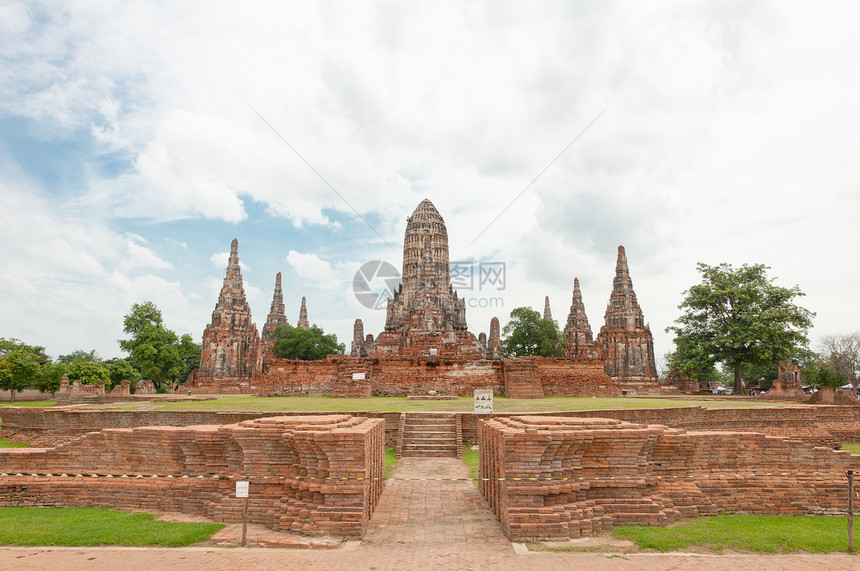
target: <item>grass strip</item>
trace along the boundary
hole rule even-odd
[[[860,454],[860,443],[842,443],[842,449],[850,452],[853,454]]]
[[[667,527],[631,526],[615,526],[611,532],[616,537],[633,541],[640,549],[651,549],[663,552],[696,548],[721,553],[726,550],[730,551],[762,553],[785,553],[801,551],[819,553],[847,551],[847,517],[829,516],[774,516],[720,515],[700,518],[679,525]]]
[[[9,438],[0,438],[0,448],[24,448],[29,446],[29,443],[24,442],[18,443],[11,443]]]
[[[477,480],[479,472],[479,450],[472,450],[471,445],[463,445],[463,456],[462,460],[465,465],[469,467],[469,476],[475,485],[478,484]]]
[[[390,477],[394,470],[395,466],[398,462],[396,455],[396,450],[392,448],[385,448],[385,476],[386,478]]]
[[[214,533],[223,528],[224,524],[156,521],[152,514],[138,513],[133,514],[105,508],[42,508],[8,507],[0,509],[0,545],[41,546],[47,545],[66,546],[97,546],[102,545],[178,547],[188,545],[209,539]]]

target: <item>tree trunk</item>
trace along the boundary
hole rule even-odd
[[[734,385],[733,394],[738,394],[742,395],[746,394],[743,387],[742,374],[742,363],[736,363],[734,370]]]
[[[10,389],[10,402],[13,403],[15,402],[15,391],[14,389]]]

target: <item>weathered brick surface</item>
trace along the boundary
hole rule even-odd
[[[0,476],[0,505],[55,506],[99,506],[192,513],[227,522],[241,521],[243,500],[235,498],[235,481],[247,477],[252,481],[248,520],[281,530],[303,533],[320,533],[356,538],[361,536],[379,497],[384,481],[384,420],[343,415],[270,416],[227,425],[163,426],[105,429],[53,448],[0,449],[0,472],[20,475]],[[120,475],[170,475],[174,478],[138,478],[73,476],[92,473]],[[26,473],[69,473],[68,477],[30,476]]]
[[[564,538],[588,536],[617,523],[665,525],[682,517],[720,513],[798,514],[821,513],[845,513],[845,470],[860,470],[860,457],[787,439],[751,433],[677,430],[658,425],[635,424],[614,419],[535,416],[516,417],[483,419],[478,424],[478,439],[481,450],[480,471],[480,487],[512,540],[531,538]]]
[[[238,392],[255,393],[264,396],[317,396],[330,395],[341,397],[394,396],[422,395],[431,390],[448,395],[471,396],[475,389],[493,389],[496,394],[513,398],[551,396],[617,396],[621,394],[621,386],[604,372],[604,360],[572,360],[528,357],[511,360],[488,360],[457,357],[417,358],[355,358],[347,356],[329,356],[325,361],[307,361],[272,359],[266,362],[263,373],[241,381],[231,377],[212,377],[194,387],[196,392]],[[636,392],[659,392],[659,384],[651,383]],[[355,382],[352,375],[364,371],[365,382]]]
[[[755,432],[775,436],[792,437],[814,445],[834,447],[845,441],[860,442],[860,406],[798,406],[749,409],[707,409],[700,407],[686,407],[659,409],[599,410],[534,413],[534,415],[582,418],[594,417],[611,418],[642,424],[660,424],[680,429]],[[39,446],[52,446],[75,439],[89,432],[115,427],[160,426],[186,426],[198,424],[229,424],[262,417],[283,415],[285,412],[151,411],[103,411],[55,408],[3,407],[0,411],[0,436]],[[400,412],[354,411],[353,416],[386,419],[386,446],[395,447]],[[456,413],[461,422],[462,440],[473,445],[477,442],[477,415],[470,413]],[[289,412],[290,415],[326,414],[322,412]],[[518,414],[496,413],[493,417],[510,417]]]
[[[314,396],[323,395],[346,396],[393,396],[426,395],[431,389],[443,394],[471,396],[475,389],[493,389],[497,394],[502,395],[502,377],[501,364],[497,361],[464,359],[439,359],[379,358],[357,359],[345,356],[331,356],[324,361],[311,362],[303,361],[274,360],[268,364],[268,374],[255,380],[252,390],[264,396]],[[353,373],[365,372],[366,382],[353,382]]]
[[[146,426],[168,426],[217,425],[232,424],[259,418],[285,415],[296,416],[308,416],[330,414],[325,412],[230,412],[208,411],[108,411],[55,408],[3,407],[0,411],[0,437],[10,438],[15,442],[27,442],[34,446],[50,447],[76,440],[88,433],[113,428],[130,428]],[[380,418],[385,420],[386,446],[394,447],[396,441],[398,412],[354,411],[350,415],[363,418]]]

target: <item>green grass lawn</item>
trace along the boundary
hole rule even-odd
[[[385,476],[386,478],[390,477],[393,472],[398,460],[396,456],[396,450],[391,448],[385,448]]]
[[[361,399],[343,399],[328,397],[267,397],[242,396],[218,398],[206,401],[172,402],[149,402],[137,404],[124,403],[120,405],[92,405],[86,408],[108,408],[116,410],[212,410],[235,411],[315,411],[338,412],[363,411],[396,412],[407,411],[438,411],[469,412],[473,410],[473,397],[460,397],[454,400],[425,401],[396,397],[376,397]],[[753,408],[782,406],[786,404],[763,401],[734,399],[730,397],[676,398],[649,398],[645,397],[512,399],[497,396],[494,400],[494,412],[545,412],[579,410],[661,408],[692,406],[700,406],[708,408]]]
[[[0,438],[0,448],[24,448],[29,446],[29,443],[10,443],[10,438]]]
[[[800,551],[821,553],[828,552],[847,551],[847,517],[817,516],[765,516],[721,515],[696,519],[681,525],[668,527],[628,526],[615,526],[611,532],[616,537],[633,541],[640,549],[651,549],[663,552],[696,548],[720,553],[724,550],[763,553],[782,553]]]
[[[469,467],[470,471],[469,476],[477,486],[477,481],[479,470],[479,451],[471,449],[471,445],[464,445],[463,450],[463,456],[462,460],[464,464]]]
[[[9,401],[0,402],[0,407],[5,406],[35,407],[50,407],[55,405],[57,401],[51,400],[44,400],[40,401],[25,401],[7,402]]]
[[[850,452],[853,454],[860,454],[860,443],[842,443],[842,449]]]
[[[79,508],[37,508],[9,507],[0,509],[0,545],[40,546],[45,545],[82,546],[116,545],[131,546],[159,546],[170,547],[185,546],[209,539],[214,533],[223,528],[224,524],[167,522],[155,520],[153,515],[140,513],[132,514],[109,509]]]

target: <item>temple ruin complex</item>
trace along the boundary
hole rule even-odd
[[[445,222],[433,204],[425,198],[407,220],[403,249],[402,282],[387,305],[384,329],[376,337],[365,333],[365,325],[359,318],[354,324],[350,355],[330,355],[325,361],[303,362],[276,358],[272,352],[272,331],[286,322],[280,272],[276,277],[272,303],[262,333],[258,335],[243,288],[237,240],[233,240],[224,282],[211,321],[204,331],[200,368],[190,375],[191,386],[202,392],[253,393],[271,395],[402,396],[436,391],[445,394],[468,395],[476,388],[488,388],[501,395],[529,397],[617,395],[623,390],[638,393],[666,393],[677,389],[658,384],[652,337],[633,289],[624,248],[619,246],[612,291],[599,334],[594,339],[585,310],[578,278],[574,279],[573,299],[564,329],[565,350],[563,359],[523,358],[503,359],[499,319],[493,317],[488,334],[474,335],[468,328],[465,303],[451,283],[448,234]],[[306,297],[302,297],[297,327],[310,328]],[[552,320],[549,296],[545,298],[543,318]]]

